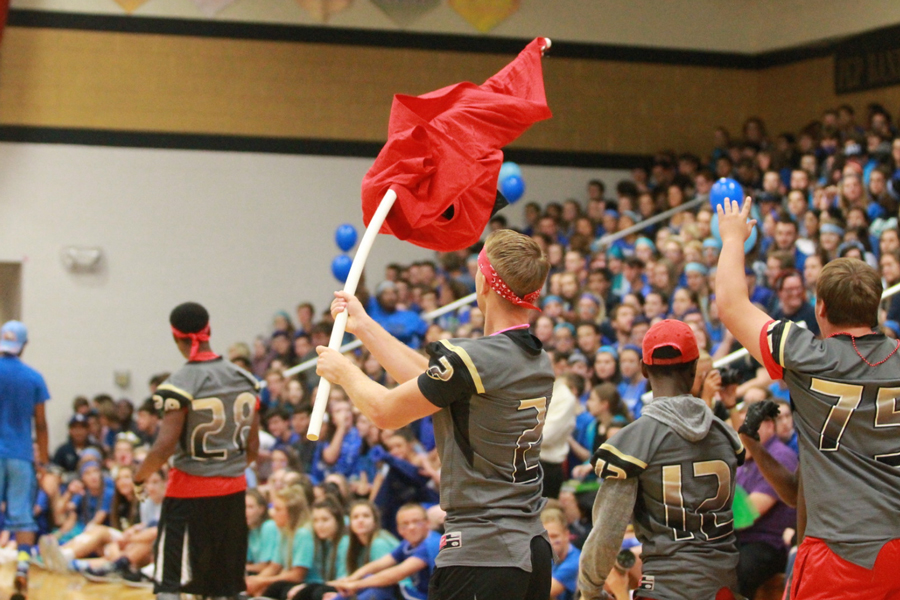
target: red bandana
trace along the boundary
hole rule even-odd
[[[534,310],[540,311],[541,309],[534,305],[540,295],[540,289],[530,293],[521,298],[509,288],[491,265],[486,253],[486,249],[482,248],[478,258],[478,265],[480,270],[484,276],[488,285],[499,295],[515,305]]]
[[[219,356],[211,352],[199,352],[199,346],[201,342],[208,342],[210,338],[210,327],[208,324],[204,329],[198,332],[190,333],[184,333],[172,326],[173,335],[177,338],[182,339],[191,339],[191,349],[189,357],[189,361],[197,361],[210,360]]]

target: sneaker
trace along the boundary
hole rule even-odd
[[[39,540],[39,551],[44,563],[50,571],[58,573],[68,573],[68,565],[60,547],[57,538],[51,535],[44,535]]]
[[[100,566],[86,568],[81,574],[88,580],[92,582],[104,583],[113,582],[122,582],[122,574],[114,568],[111,563],[106,563]]]
[[[126,586],[136,588],[143,588],[152,589],[154,585],[153,579],[145,574],[141,571],[132,571],[130,568],[121,573],[122,581]]]
[[[39,554],[31,558],[31,565],[41,570],[49,570],[49,568],[46,564],[43,559]]]

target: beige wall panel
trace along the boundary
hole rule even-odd
[[[8,28],[0,63],[0,123],[14,125],[349,140],[380,141],[384,138],[393,93],[419,94],[463,80],[480,82],[502,67],[511,57],[496,55],[154,35],[19,28]],[[552,58],[545,61],[545,79],[554,119],[533,129],[517,144],[522,147],[589,152],[646,153],[664,147],[702,151],[708,147],[712,128],[720,124],[737,128],[746,115],[755,113],[758,74],[753,71]]]
[[[770,134],[777,134],[783,131],[797,131],[811,121],[820,117],[825,110],[843,104],[848,104],[856,110],[857,120],[862,123],[865,117],[866,106],[872,102],[881,103],[894,115],[900,106],[900,85],[840,95],[834,93],[834,57],[824,57],[768,69],[761,72],[759,93],[761,114],[765,117]]]

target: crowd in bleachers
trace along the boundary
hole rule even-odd
[[[795,470],[797,445],[786,388],[747,357],[714,370],[713,363],[740,348],[718,319],[714,287],[719,249],[714,211],[707,201],[627,235],[613,235],[696,198],[707,199],[717,178],[734,177],[753,198],[760,235],[748,253],[746,279],[753,301],[776,318],[794,319],[815,331],[815,285],[822,265],[839,256],[857,257],[878,267],[887,288],[900,282],[900,138],[886,109],[872,104],[862,116],[846,105],[827,112],[796,134],[768,135],[762,119],[748,119],[739,138],[717,128],[709,157],[663,151],[614,186],[598,180],[587,181],[585,197],[525,205],[524,223],[508,223],[501,213],[491,220],[491,229],[510,226],[532,236],[548,254],[552,270],[531,327],[552,358],[557,379],[543,433],[542,463],[549,506],[542,518],[560,561],[554,568],[553,599],[574,597],[579,550],[591,528],[591,505],[598,486],[589,459],[610,435],[640,416],[648,386],[641,373],[641,341],[650,325],[663,318],[681,319],[693,329],[702,353],[694,391],[720,418],[739,427],[748,405],[769,398],[780,401],[781,415],[761,434],[776,458]],[[380,430],[355,411],[341,388],[332,389],[320,443],[305,439],[317,378],[313,369],[286,377],[284,371],[316,356],[315,346],[327,345],[333,321],[326,306],[303,302],[291,313],[275,313],[272,330],[249,343],[234,343],[226,357],[264,381],[260,460],[248,473],[247,518],[251,531],[247,581],[249,595],[304,599],[328,597],[399,598],[424,598],[441,528],[440,467],[429,417],[404,430]],[[158,430],[159,419],[151,399],[138,406],[103,395],[75,401],[68,439],[53,454],[54,468],[43,475],[36,509],[43,532],[42,555],[50,568],[77,570],[98,581],[124,577],[135,585],[145,585],[165,479],[165,471],[149,481],[150,499],[137,503],[129,475]],[[360,286],[359,295],[368,312],[388,331],[417,350],[441,338],[481,336],[484,318],[475,304],[426,321],[423,316],[474,291],[478,246],[406,265],[390,264],[378,282]],[[750,598],[772,576],[784,571],[794,539],[795,514],[749,464],[737,472],[749,515],[739,532],[741,591]],[[886,300],[880,327],[890,337],[900,336],[900,301]],[[352,354],[373,380],[391,387],[391,377],[364,349]],[[628,534],[623,547],[639,554],[634,537]],[[163,374],[151,380],[151,391],[167,377]],[[633,585],[641,567],[630,567]]]

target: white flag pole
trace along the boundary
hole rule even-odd
[[[349,294],[354,295],[366,261],[375,239],[381,228],[383,223],[397,198],[396,193],[389,188],[372,218],[363,236],[358,249],[354,257],[350,271],[343,290]],[[319,383],[307,434],[307,438],[312,441],[318,441],[330,391],[331,383],[323,377]],[[346,309],[336,317],[329,343],[329,349],[339,350],[345,333],[348,316]]]

